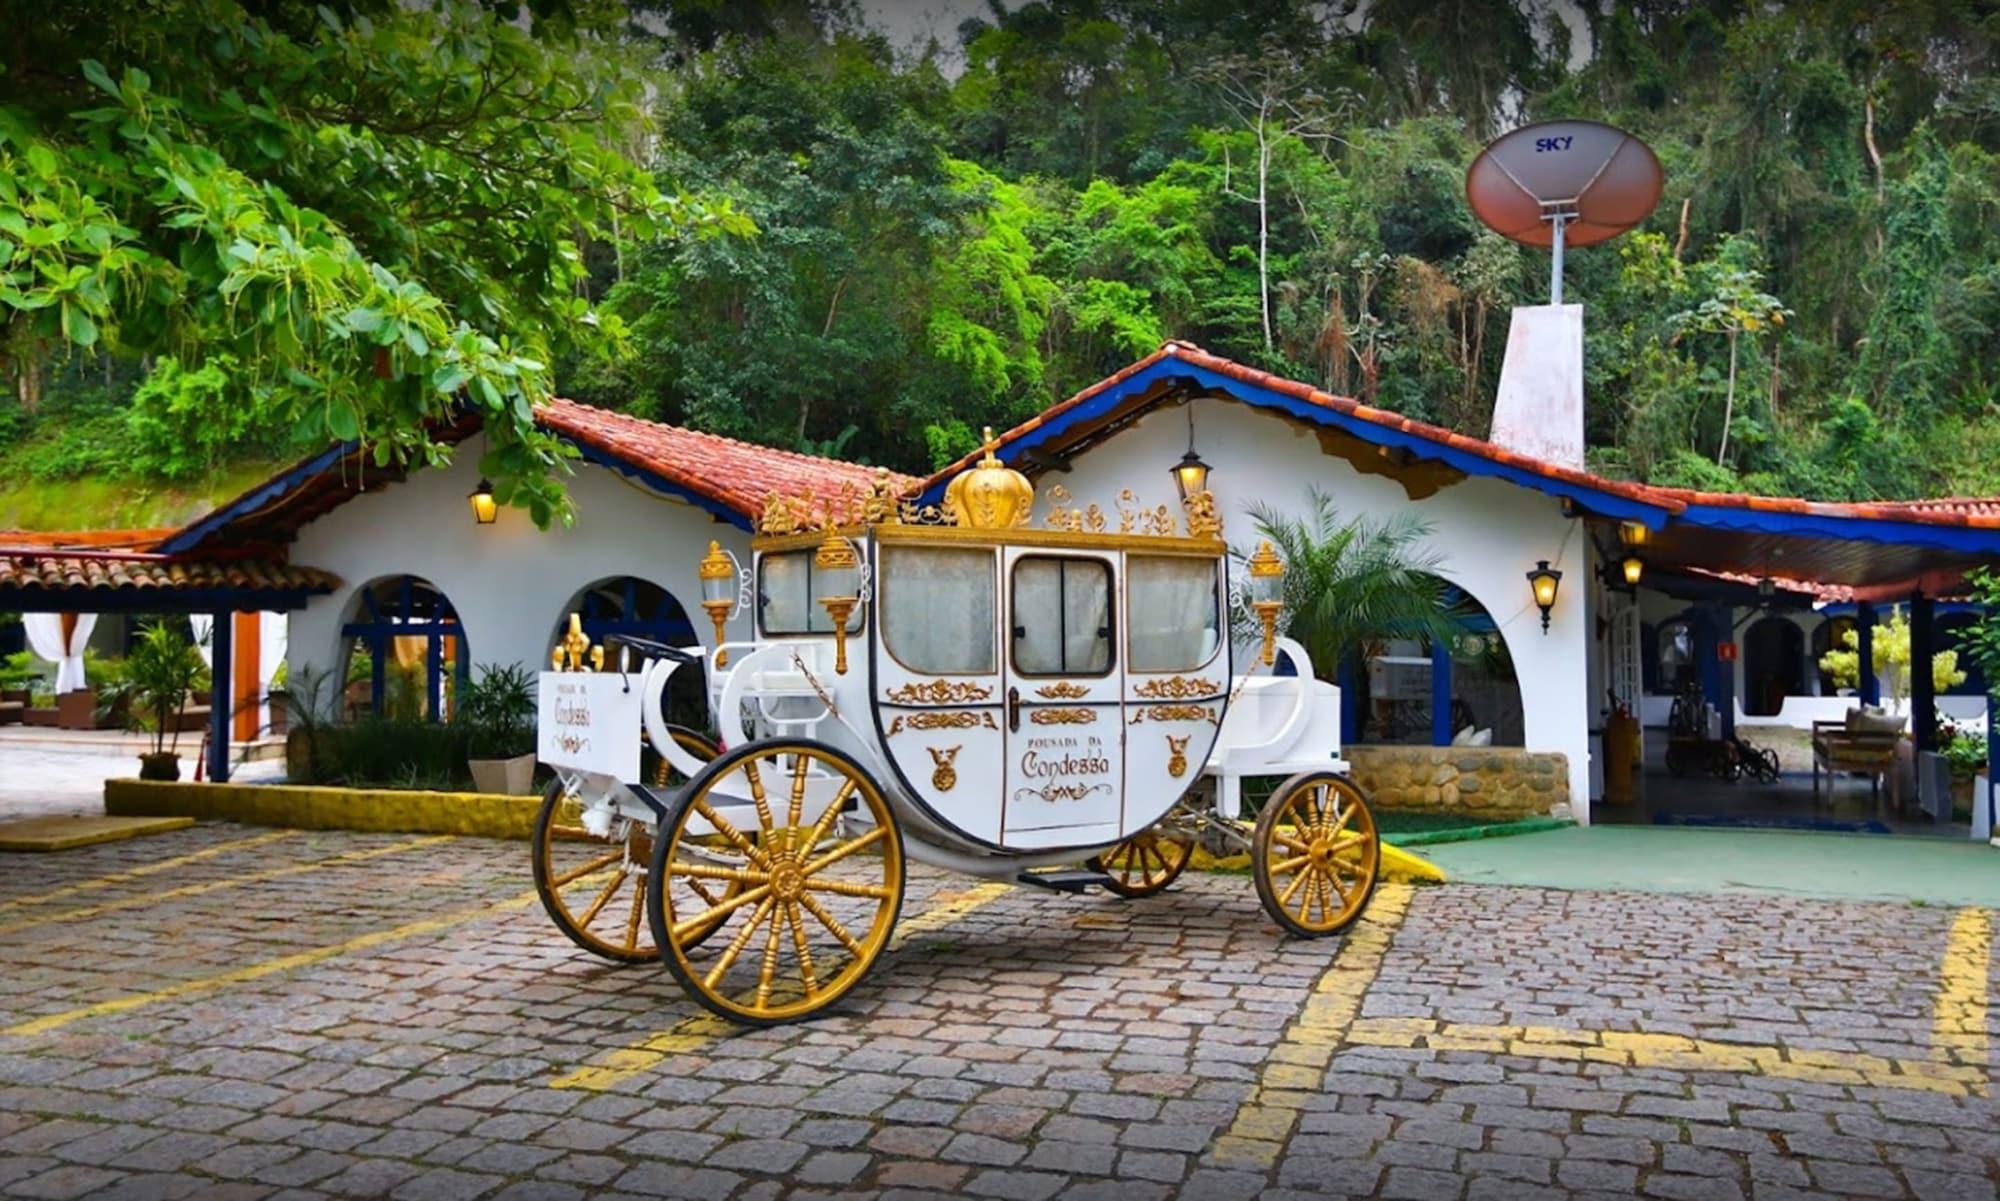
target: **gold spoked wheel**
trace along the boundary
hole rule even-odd
[[[1150,896],[1165,890],[1185,869],[1193,857],[1196,836],[1176,826],[1171,813],[1168,818],[1086,862],[1087,868],[1106,874],[1105,887],[1118,896],[1130,899]]]
[[[725,1018],[749,1025],[772,1025],[805,1018],[835,1003],[858,982],[887,944],[901,906],[905,876],[900,828],[877,787],[851,758],[825,743],[800,739],[743,746],[715,761],[675,798],[654,851],[647,905],[652,932],[668,968],[701,1004]],[[710,902],[694,890],[696,883],[711,889],[734,884],[736,892]],[[716,843],[738,856],[735,864],[717,860]]]
[[[1270,795],[1255,825],[1252,843],[1253,878],[1263,907],[1281,927],[1304,938],[1335,934],[1353,923],[1365,910],[1380,873],[1380,836],[1364,796],[1348,778],[1329,772],[1308,772],[1289,778]]]
[[[577,946],[616,963],[648,963],[660,957],[644,914],[645,877],[652,857],[654,826],[605,810],[587,819],[582,799],[559,778],[547,790],[533,829],[531,847],[535,888],[550,918]],[[683,748],[706,761],[717,754],[714,744],[696,732],[675,727],[672,735]]]

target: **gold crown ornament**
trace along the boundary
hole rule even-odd
[[[997,441],[990,426],[983,430],[985,455],[975,466],[955,476],[946,489],[945,509],[960,527],[979,529],[1003,529],[1026,526],[1029,521],[1034,499],[1034,487],[1021,472],[1005,465],[996,456]]]

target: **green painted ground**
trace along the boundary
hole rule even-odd
[[[1453,882],[1528,885],[1568,889],[1692,893],[1723,891],[1774,892],[1847,899],[1902,900],[1928,904],[2000,906],[2000,849],[1973,842],[1898,836],[1599,826],[1421,847],[1421,854],[1445,870]]]

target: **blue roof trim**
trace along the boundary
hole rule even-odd
[[[584,461],[615,470],[660,492],[683,499],[747,532],[752,530],[753,524],[749,517],[707,495],[623,459],[611,453],[582,442],[570,435],[557,431],[550,431],[567,443],[575,447]]]
[[[2000,531],[1857,516],[1782,512],[1693,503],[1675,521],[1699,526],[1755,533],[1861,541],[1980,554],[2000,554]]]
[[[1057,440],[1077,425],[1107,415],[1140,394],[1164,382],[1184,380],[1213,391],[1219,391],[1251,407],[1274,410],[1310,423],[1337,428],[1372,444],[1405,449],[1418,458],[1438,460],[1470,476],[1496,478],[1552,496],[1568,499],[1606,517],[1640,521],[1654,529],[1666,525],[1671,510],[1569,481],[1550,478],[1400,430],[1393,429],[1168,356],[1108,388],[1043,425],[1001,446],[997,454],[1004,461],[1013,461],[1028,449]],[[933,504],[942,502],[943,483],[927,486],[921,495],[922,503]]]
[[[239,517],[262,508],[336,465],[339,461],[359,448],[359,442],[349,441],[335,446],[290,468],[253,490],[186,527],[161,543],[158,549],[163,553],[176,554],[192,550],[209,537]]]

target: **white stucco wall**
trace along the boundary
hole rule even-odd
[[[696,564],[714,539],[748,563],[748,535],[692,505],[651,494],[607,469],[579,463],[569,484],[578,520],[569,529],[538,530],[523,510],[503,508],[494,525],[477,526],[465,499],[478,481],[474,455],[462,454],[450,466],[419,471],[407,480],[358,497],[303,527],[291,551],[292,561],[328,570],[340,576],[343,587],[292,616],[289,655],[294,678],[301,667],[330,672],[338,666],[341,624],[348,619],[357,591],[381,577],[409,574],[427,579],[447,597],[461,618],[472,663],[545,665],[550,634],[565,617],[564,607],[582,587],[606,577],[634,576],[656,584],[678,598],[705,645],[713,641],[713,628],[701,606]],[[748,638],[750,627],[747,612],[729,625],[729,638]]]
[[[1589,696],[1587,689],[1587,538],[1553,498],[1493,479],[1467,479],[1415,503],[1393,478],[1357,472],[1347,461],[1324,452],[1313,430],[1276,415],[1256,411],[1231,400],[1193,400],[1199,455],[1212,466],[1211,480],[1231,546],[1248,551],[1256,544],[1253,503],[1304,513],[1314,486],[1331,495],[1343,518],[1383,517],[1413,509],[1433,525],[1427,546],[1441,557],[1441,575],[1468,591],[1492,615],[1507,643],[1523,693],[1526,747],[1568,755],[1570,794],[1580,820],[1587,820]],[[1187,448],[1187,415],[1180,405],[1157,410],[1075,458],[1072,473],[1045,472],[1038,479],[1038,520],[1052,484],[1066,486],[1078,505],[1098,504],[1115,517],[1119,490],[1130,487],[1146,507],[1178,500],[1169,472]],[[1564,571],[1550,632],[1544,636],[1525,576],[1539,558]]]

